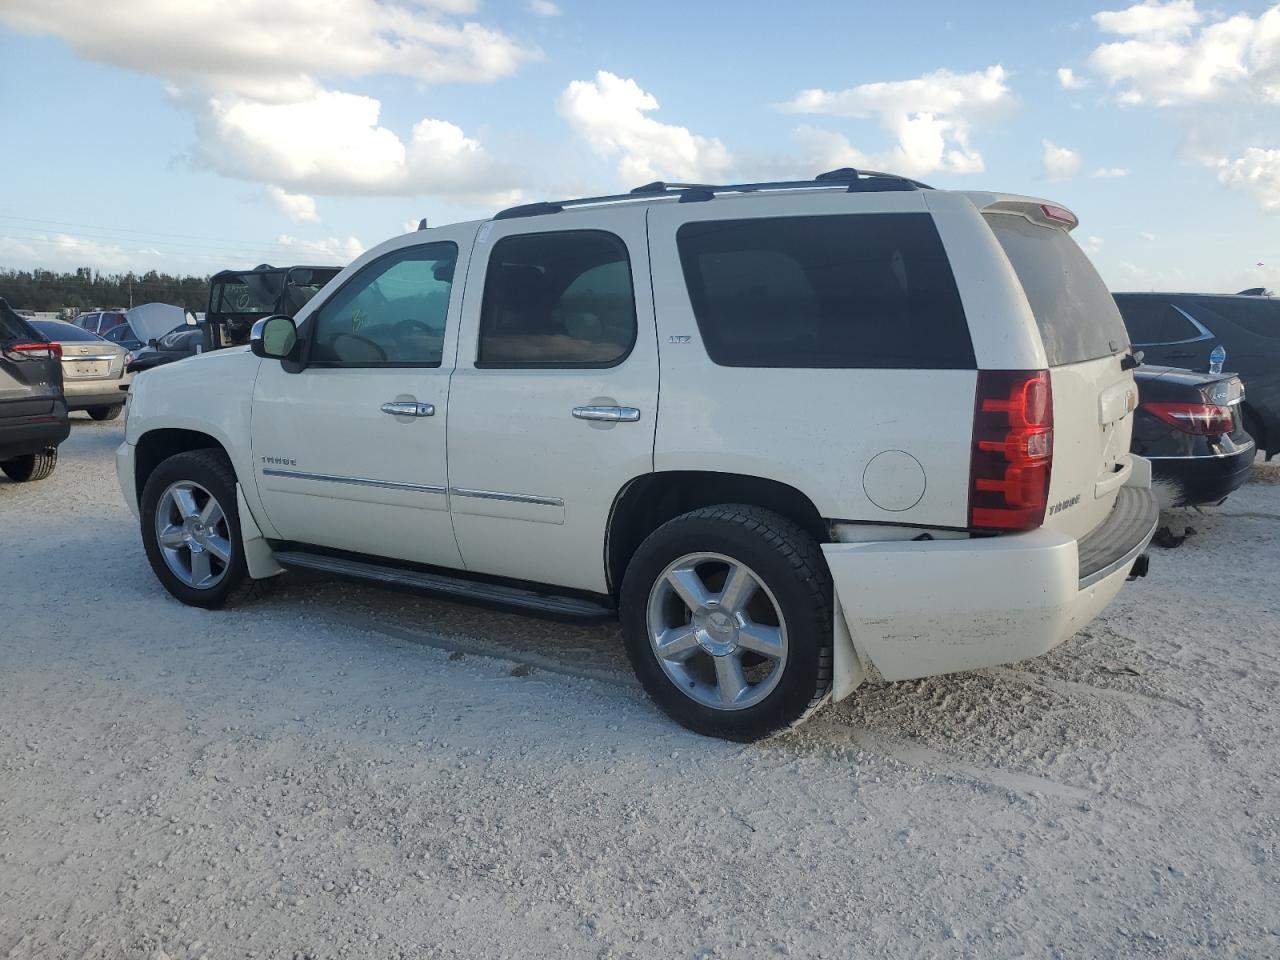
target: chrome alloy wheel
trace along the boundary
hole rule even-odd
[[[161,495],[157,503],[154,520],[158,543],[167,567],[184,585],[197,589],[211,589],[223,580],[231,564],[232,546],[227,518],[216,498],[204,487],[192,481],[183,480],[171,484]]]
[[[680,557],[665,569],[652,588],[647,608],[647,624],[651,646],[663,671],[681,691],[700,704],[718,710],[741,710],[759,703],[774,690],[782,676],[788,651],[786,626],[777,600],[755,571],[726,555],[698,552]]]

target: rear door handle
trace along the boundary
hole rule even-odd
[[[429,403],[425,403],[409,401],[395,401],[383,403],[380,410],[384,413],[399,416],[422,417],[429,417],[434,415],[434,406]]]
[[[637,422],[640,418],[640,412],[638,408],[622,406],[579,406],[572,409],[572,416],[578,419],[611,422]]]

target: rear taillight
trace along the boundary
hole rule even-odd
[[[970,526],[978,529],[1001,530],[1030,530],[1042,525],[1048,497],[1053,444],[1052,396],[1048,371],[979,371],[975,406],[970,493]]]
[[[54,343],[32,342],[21,342],[4,348],[6,353],[11,354],[11,359],[18,360],[60,360],[62,353],[60,344]]]
[[[1149,402],[1141,404],[1140,408],[1178,430],[1189,434],[1205,436],[1214,436],[1233,433],[1235,424],[1232,407],[1214,404],[1170,402]]]

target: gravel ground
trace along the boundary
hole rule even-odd
[[[367,588],[296,579],[254,606],[214,613],[181,607],[156,584],[115,484],[111,457],[123,427],[77,419],[54,478],[34,486],[0,485],[0,957],[114,958],[277,957],[963,957],[1280,956],[1280,763],[1276,743],[1280,664],[1280,487],[1269,469],[1222,507],[1190,520],[1197,533],[1178,548],[1155,551],[1149,579],[1129,586],[1101,620],[1048,656],[1011,667],[865,689],[792,734],[748,747],[701,739],[666,722],[631,680],[614,627],[571,627]]]

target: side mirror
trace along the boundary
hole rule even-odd
[[[250,341],[251,352],[258,357],[285,360],[292,356],[298,344],[297,328],[292,318],[281,315],[274,315],[255,322],[250,333]]]

